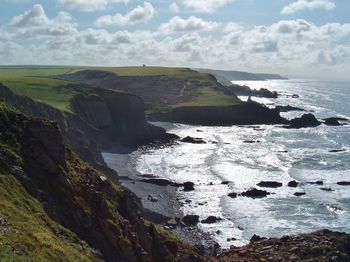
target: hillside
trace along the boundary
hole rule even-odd
[[[129,261],[176,261],[181,258],[181,262],[188,260],[195,255],[193,250],[170,233],[144,220],[142,216],[143,208],[134,195],[124,188],[110,182],[105,175],[95,170],[88,164],[79,159],[75,153],[65,147],[57,125],[49,121],[31,118],[16,112],[0,102],[0,233],[1,237],[0,248],[0,259],[8,261]]]

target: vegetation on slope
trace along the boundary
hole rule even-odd
[[[64,147],[61,135],[55,123],[37,119],[33,119],[10,110],[1,103],[0,110],[0,261],[27,261],[32,259],[36,261],[94,261],[100,258],[107,261],[175,261],[181,258],[187,260],[194,254],[193,250],[174,237],[170,237],[150,223],[143,220],[141,205],[132,193],[121,187],[112,183],[103,175],[81,160],[71,151]]]

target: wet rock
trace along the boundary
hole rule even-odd
[[[323,185],[324,184],[323,181],[316,181],[314,182],[307,182],[307,184],[318,185]]]
[[[182,185],[184,186],[184,191],[186,192],[193,191],[195,190],[194,185],[194,183],[192,182],[186,182]]]
[[[150,195],[149,194],[147,199],[152,202],[158,202],[158,199]]]
[[[307,194],[304,192],[297,192],[293,194],[296,196],[302,196]]]
[[[261,187],[275,188],[282,187],[283,184],[279,182],[273,181],[262,181],[257,184],[257,185]]]
[[[301,97],[297,94],[294,94],[290,97],[294,98],[298,98]]]
[[[267,239],[266,237],[262,237],[258,235],[255,234],[251,237],[250,242],[256,242],[261,241]]]
[[[225,185],[231,184],[230,183],[230,181],[224,181],[220,184]]]
[[[198,224],[199,222],[199,216],[197,215],[188,215],[184,216],[182,220],[185,225],[188,226],[194,226]]]
[[[173,227],[177,227],[178,223],[175,219],[171,219],[167,221],[166,224],[167,226],[171,227],[175,228]]]
[[[242,196],[254,198],[258,198],[267,197],[265,196],[272,194],[264,190],[260,190],[255,188],[251,188],[246,191],[240,194],[242,195]]]
[[[300,128],[315,127],[319,126],[322,123],[320,122],[319,122],[313,114],[304,114],[299,118],[295,118],[291,120],[290,121],[290,125],[285,128]]]
[[[243,143],[253,144],[254,143],[260,143],[260,141],[248,140],[244,140]]]
[[[320,188],[321,190],[329,192],[333,191],[333,189],[329,188]]]
[[[294,107],[289,105],[285,106],[277,106],[275,107],[281,111],[279,112],[283,112],[298,111],[305,111],[307,110],[298,107]]]
[[[331,150],[328,152],[333,153],[343,152],[347,151],[344,149],[334,149],[336,150]]]
[[[227,195],[232,198],[236,198],[238,194],[234,192],[230,193]]]
[[[218,217],[212,216],[210,216],[205,219],[200,222],[206,224],[211,224],[215,223],[219,221],[222,221],[223,219]]]
[[[152,178],[150,179],[144,179],[140,180],[141,182],[148,183],[160,186],[170,186],[179,187],[183,185],[181,184],[180,184],[164,179],[158,178],[160,179],[156,178]]]
[[[195,138],[188,136],[184,138],[179,141],[186,143],[201,144],[206,144],[206,142],[201,138]]]
[[[324,124],[330,126],[340,126],[341,124],[337,119],[333,118],[328,118],[327,120],[326,118]]]
[[[337,182],[338,185],[343,186],[350,186],[350,181],[340,181],[342,182]]]
[[[293,180],[294,181],[290,181],[288,184],[288,187],[293,187],[294,188],[298,186],[299,184],[297,181]]]

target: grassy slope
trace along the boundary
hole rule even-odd
[[[189,98],[186,103],[178,102],[170,102],[166,105],[161,105],[151,111],[156,111],[159,109],[168,110],[174,107],[183,106],[215,106],[232,105],[240,102],[234,97],[228,96],[221,92],[214,89],[211,85],[208,76],[186,68],[147,67],[44,67],[35,66],[9,67],[2,66],[0,69],[0,82],[12,89],[15,93],[27,96],[37,101],[46,103],[54,107],[64,111],[70,111],[70,99],[75,95],[81,91],[68,86],[69,82],[60,80],[56,80],[49,78],[50,75],[65,74],[87,69],[94,70],[102,70],[115,73],[120,76],[158,76],[161,78],[170,78],[175,80],[197,81],[204,87],[194,92],[185,87],[178,95]]]
[[[0,261],[59,261],[73,261],[93,261],[95,256],[88,247],[79,240],[75,234],[56,223],[46,214],[41,203],[31,196],[13,175],[14,171],[9,168],[6,163],[10,162],[15,166],[22,166],[22,160],[19,156],[18,142],[16,141],[16,137],[12,131],[2,133],[0,141]],[[0,103],[0,113],[3,119],[6,119],[6,115],[10,112],[8,108]]]

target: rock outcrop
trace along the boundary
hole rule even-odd
[[[322,124],[321,123],[321,122],[317,120],[315,116],[312,114],[304,114],[299,118],[295,118],[291,120],[290,121],[289,126],[286,126],[286,128],[294,128],[298,129],[299,128],[316,127]]]
[[[162,121],[188,124],[216,126],[225,125],[241,125],[264,124],[279,124],[288,123],[288,121],[280,116],[279,110],[275,109],[270,109],[260,104],[252,102],[253,103],[244,103],[232,106],[212,107],[204,106],[206,107],[183,107],[175,108],[169,112],[163,113],[156,113],[151,115],[150,119]]]
[[[246,246],[234,248],[208,261],[218,261],[222,262],[235,261],[247,262],[256,261],[269,261],[273,262],[288,261],[317,261],[321,262],[332,261],[350,261],[350,235],[345,233],[335,232],[324,230],[313,233],[290,236],[285,236],[279,239],[273,238],[253,242]]]

